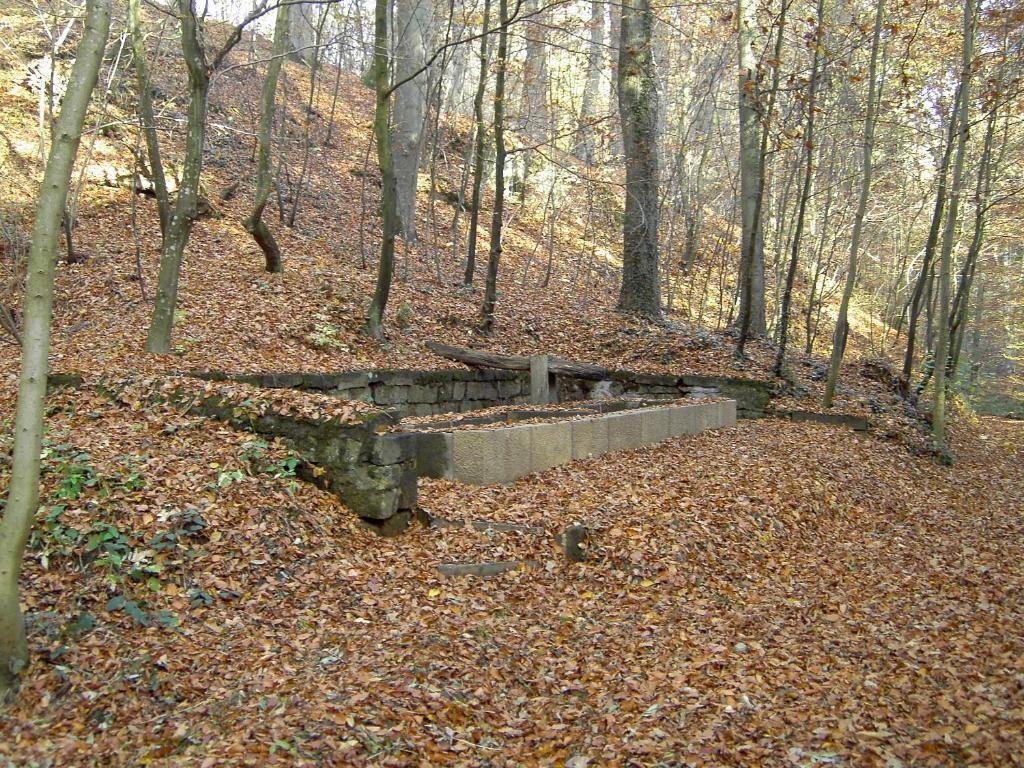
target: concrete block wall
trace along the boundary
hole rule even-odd
[[[736,425],[737,403],[731,399],[716,402],[637,409],[586,418],[498,428],[421,434],[417,464],[421,476],[451,478],[468,484],[481,485],[511,482],[520,477],[575,460],[598,456],[611,451],[632,450],[676,437],[706,430],[731,427]]]

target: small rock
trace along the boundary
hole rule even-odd
[[[740,654],[744,654],[748,652],[748,646],[742,642],[737,642],[733,647],[733,652]]]

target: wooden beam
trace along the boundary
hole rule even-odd
[[[429,350],[442,357],[474,367],[486,367],[511,370],[530,371],[530,358],[526,356],[497,353],[458,347],[427,340],[426,345]],[[587,379],[600,380],[608,378],[612,371],[602,366],[585,363],[574,362],[551,356],[547,367],[551,373]]]

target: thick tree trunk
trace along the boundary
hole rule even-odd
[[[479,77],[473,103],[473,111],[476,128],[473,146],[473,177],[471,197],[470,224],[467,239],[467,246],[464,285],[471,286],[474,279],[480,208],[485,158],[486,127],[484,123],[483,104],[486,87],[488,64],[488,34],[483,34],[480,39],[479,58]],[[484,0],[482,31],[488,30],[490,7],[490,0]]]
[[[146,344],[146,351],[161,354],[170,351],[182,257],[191,233],[199,192],[206,127],[207,104],[210,74],[202,48],[200,23],[193,6],[195,0],[177,0],[181,25],[181,43],[188,74],[189,102],[186,121],[185,154],[182,177],[175,207],[161,248],[160,269],[153,312]]]
[[[69,78],[65,97],[53,132],[51,147],[38,197],[29,256],[23,305],[24,325],[19,384],[14,430],[13,466],[6,504],[0,526],[0,702],[4,698],[28,659],[26,638],[18,598],[18,581],[22,559],[33,517],[37,509],[44,402],[46,391],[55,263],[62,218],[86,112],[97,79],[110,26],[111,0],[88,0],[84,31]]]
[[[814,33],[810,42],[813,48],[812,67],[808,89],[807,106],[807,116],[803,138],[804,156],[804,175],[802,192],[800,197],[790,260],[788,267],[779,321],[778,347],[773,368],[774,376],[780,377],[783,371],[789,323],[789,312],[807,206],[810,196],[814,173],[816,99],[819,74],[823,12],[823,0],[818,0],[816,13]]]
[[[390,102],[390,90],[388,74],[388,34],[389,0],[375,0],[375,23],[373,73],[376,102],[373,127],[377,148],[378,163],[382,181],[381,195],[382,238],[376,286],[366,319],[366,333],[377,339],[383,338],[383,316],[388,301],[394,268],[395,239],[397,231],[397,206],[396,183],[391,159]]]
[[[421,71],[425,67],[433,11],[431,0],[396,0],[396,31],[394,43],[395,81],[401,83],[412,77],[395,91],[394,110],[392,126],[393,163],[397,194],[397,212],[402,236],[407,244],[417,240],[416,222],[416,195],[422,137],[426,111],[428,76],[426,71]]]
[[[741,264],[740,275],[741,291],[740,316],[747,325],[749,335],[762,336],[766,330],[764,295],[764,263],[762,230],[759,201],[763,188],[763,166],[761,154],[761,120],[758,111],[757,62],[755,53],[757,22],[755,0],[737,0],[739,82],[738,93],[740,132]]]
[[[315,49],[318,23],[318,14],[322,12],[320,4],[291,2],[291,11],[288,16],[289,22],[287,51],[292,59],[301,63],[310,64],[317,53]]]
[[[877,83],[877,67],[885,0],[877,0],[868,75],[868,92],[863,136],[861,188],[852,232],[846,278],[835,329],[823,403],[824,408],[831,408],[848,335],[848,310],[856,280],[858,255],[871,187],[873,168],[873,156]]]
[[[283,271],[280,249],[271,231],[262,216],[270,195],[273,178],[271,160],[276,93],[282,58],[289,48],[289,5],[283,3],[278,9],[275,27],[272,58],[268,65],[261,91],[257,165],[257,182],[253,210],[243,224],[246,231],[252,235],[265,257],[265,268],[267,272],[278,273]]]
[[[933,439],[938,446],[945,446],[946,384],[946,367],[950,344],[950,305],[952,257],[960,199],[962,194],[963,174],[969,125],[971,71],[974,55],[975,17],[976,12],[974,0],[965,0],[963,15],[963,59],[957,105],[951,118],[957,125],[956,157],[953,166],[949,204],[946,218],[940,255],[938,310],[937,314],[938,336],[936,343],[934,370],[934,401],[932,417]]]
[[[149,77],[143,33],[140,17],[140,0],[128,0],[128,24],[137,83],[139,114],[142,120],[150,171],[153,180],[158,206],[161,234],[165,236],[169,227],[171,211],[165,175],[162,163],[155,121],[155,114],[152,101],[152,88]]]
[[[504,176],[506,153],[504,138],[505,91],[508,42],[508,15],[507,0],[499,0],[500,31],[498,41],[495,88],[493,108],[494,113],[495,161],[495,196],[492,215],[488,264],[484,295],[481,310],[484,331],[488,333],[492,332],[494,323],[494,311],[497,293],[497,280],[502,250],[502,232],[504,208],[505,184]]]
[[[653,17],[649,0],[625,0],[622,5],[621,32],[618,73],[618,96],[626,164],[625,207],[623,230],[623,274],[618,306],[620,310],[654,318],[660,318],[660,286],[658,274],[658,186],[657,137],[658,103],[651,43]]]

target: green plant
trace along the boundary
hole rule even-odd
[[[81,538],[80,532],[75,528],[66,526],[60,517],[65,510],[65,505],[53,505],[48,511],[42,525],[33,528],[29,544],[32,550],[38,551],[38,559],[45,571],[49,568],[50,558],[55,555],[67,557],[72,555]]]

